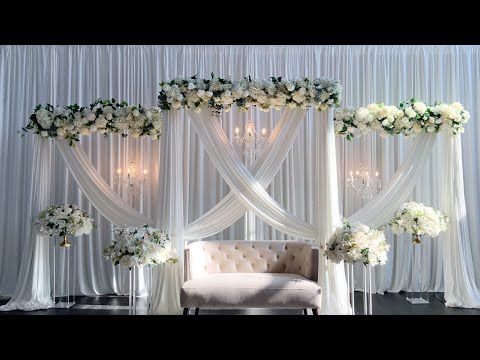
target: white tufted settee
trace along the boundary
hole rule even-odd
[[[319,250],[308,243],[297,241],[238,241],[227,240],[223,241],[196,241],[186,246],[184,256],[184,269],[185,281],[181,290],[181,304],[184,309],[184,314],[188,314],[190,308],[195,308],[198,315],[199,308],[276,308],[292,309],[297,308],[304,309],[305,315],[310,307],[315,315],[321,304],[321,289],[318,283],[318,264]]]

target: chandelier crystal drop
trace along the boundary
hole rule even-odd
[[[138,171],[135,156],[135,143],[130,148],[130,152],[128,165],[126,169],[118,168],[114,180],[114,184],[118,186],[120,192],[125,192],[130,195],[136,195],[141,193],[143,185],[147,179],[147,169],[144,169],[141,173]]]
[[[350,187],[358,194],[364,199],[371,200],[380,188],[381,190],[381,182],[378,171],[375,172],[375,176],[370,176],[369,169],[366,163],[361,163],[359,169],[355,171],[350,171],[349,175],[346,180],[347,187]]]
[[[265,144],[268,138],[268,135],[266,127],[261,129],[260,133],[257,132],[253,120],[250,119],[246,122],[243,134],[242,135],[239,127],[235,128],[234,140],[234,144],[238,152],[243,152],[246,158],[247,162],[252,162],[255,160],[256,156],[261,150]]]

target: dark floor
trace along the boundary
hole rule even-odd
[[[480,309],[473,309],[453,308],[445,307],[441,293],[430,293],[429,298],[430,304],[425,304],[413,305],[405,300],[405,293],[386,293],[382,295],[377,294],[373,296],[373,315],[480,315]],[[75,305],[69,309],[58,309],[40,310],[28,312],[18,311],[4,312],[0,312],[0,315],[19,315],[17,314],[29,315],[128,315],[128,297],[116,296],[109,296],[87,297],[84,296],[75,298]],[[199,315],[301,315],[303,310],[273,309],[254,309],[238,310],[200,309]],[[362,292],[356,292],[355,296],[356,314],[363,314]],[[145,313],[144,299],[139,299],[137,314],[141,315]],[[8,300],[0,300],[0,305],[6,303]]]

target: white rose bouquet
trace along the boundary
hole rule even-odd
[[[425,205],[421,203],[417,203],[412,201],[404,204],[403,206],[388,223],[394,233],[399,234],[405,232],[412,234],[412,241],[415,243],[421,243],[420,236],[425,235],[432,237],[437,237],[441,231],[446,231],[449,219],[445,213],[441,211]]]
[[[389,246],[386,241],[385,235],[383,231],[371,229],[367,226],[359,223],[353,224],[344,221],[342,227],[338,228],[330,238],[325,247],[323,253],[328,259],[336,263],[343,261],[349,263],[362,262],[363,264],[372,266],[385,264],[387,260],[387,253],[389,250]]]
[[[103,251],[103,255],[106,259],[111,260],[114,265],[120,265],[130,268],[137,266],[154,265],[168,263],[176,263],[178,259],[176,252],[171,247],[171,241],[168,233],[163,230],[145,226],[141,227],[120,227],[115,230],[115,240],[107,247]]]
[[[41,235],[56,236],[64,236],[64,242],[62,242],[61,246],[67,246],[71,245],[66,241],[66,236],[79,236],[85,234],[89,234],[94,226],[93,219],[84,211],[83,211],[75,205],[53,205],[42,211],[34,223],[34,227]]]

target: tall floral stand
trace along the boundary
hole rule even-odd
[[[151,313],[151,295],[153,282],[152,281],[152,266],[148,265],[143,267],[134,266],[129,269],[129,315],[137,315],[138,304],[137,300],[136,291],[138,286],[137,281],[137,277],[140,272],[139,269],[143,269],[145,285],[147,293],[146,304],[146,313],[147,315]]]
[[[70,263],[71,251],[72,253],[71,245],[68,241],[67,236],[64,236],[59,246],[56,246],[55,242],[52,242],[53,252],[53,275],[52,294],[54,306],[56,308],[63,308],[70,309],[75,303],[74,286],[76,278],[76,273],[75,252],[73,255],[73,281],[71,281]],[[57,260],[59,260],[62,259],[62,272],[64,275],[58,281],[56,275],[59,264],[57,264]],[[60,292],[59,301],[56,303],[56,296],[57,298],[56,289],[60,281]]]
[[[412,304],[428,304],[429,302],[427,292],[425,286],[422,285],[421,280],[421,245],[422,243],[419,235],[412,235],[412,245],[411,268],[412,273],[411,280],[411,291],[407,295],[406,300]]]
[[[372,294],[372,267],[369,265],[363,265],[363,315],[373,315]],[[354,283],[354,264],[346,263],[346,269],[347,287],[348,301],[351,307],[350,315],[355,315],[355,298],[354,294],[355,290]]]
[[[136,284],[137,266],[134,266],[129,269],[129,315],[136,315]]]

